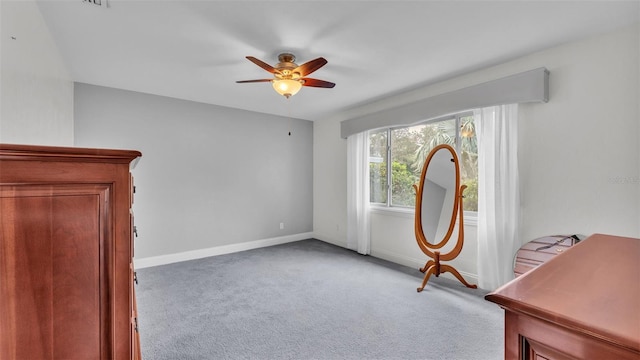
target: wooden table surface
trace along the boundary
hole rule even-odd
[[[581,332],[640,353],[640,239],[598,234],[594,234],[536,269],[517,278],[486,296],[487,300],[494,302],[506,309],[550,322],[562,327]]]

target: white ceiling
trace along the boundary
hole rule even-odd
[[[39,7],[74,81],[148,93],[243,109],[311,120],[323,119],[337,112],[481,68],[501,63],[548,47],[620,28],[640,20],[640,1],[239,1],[159,1],[109,0],[108,9],[81,1],[40,0]],[[270,74],[244,58],[249,54],[273,65],[277,64],[277,54],[285,51],[295,53],[298,65],[321,56],[329,60],[327,65],[310,76],[337,83],[334,89],[304,88],[289,100],[276,94],[268,83],[235,84],[236,80],[271,78]]]

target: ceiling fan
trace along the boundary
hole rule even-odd
[[[295,62],[295,56],[290,53],[282,53],[278,55],[279,63],[274,67],[252,56],[246,56],[247,59],[274,75],[274,79],[264,79],[235,81],[238,83],[271,82],[275,91],[287,98],[295,94],[304,86],[324,88],[333,88],[335,84],[327,81],[306,77],[326,64],[327,60],[322,57],[315,59],[298,66]]]

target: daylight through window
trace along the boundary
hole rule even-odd
[[[415,207],[415,191],[412,185],[418,183],[424,163],[431,149],[441,144],[449,144],[455,148],[459,156],[461,176],[461,183],[468,186],[464,193],[464,211],[477,211],[477,189],[478,181],[477,158],[477,140],[473,113],[467,112],[433,120],[420,124],[408,127],[383,129],[369,132],[370,151],[369,155],[370,177],[370,203],[391,207]]]

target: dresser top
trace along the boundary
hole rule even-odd
[[[41,160],[74,161],[106,162],[125,163],[129,163],[141,157],[140,151],[128,150],[105,149],[89,148],[28,145],[0,144],[0,160]]]
[[[508,310],[538,318],[569,329],[596,337],[625,347],[640,353],[640,239],[598,234],[594,234],[535,269],[515,279],[484,297]]]

